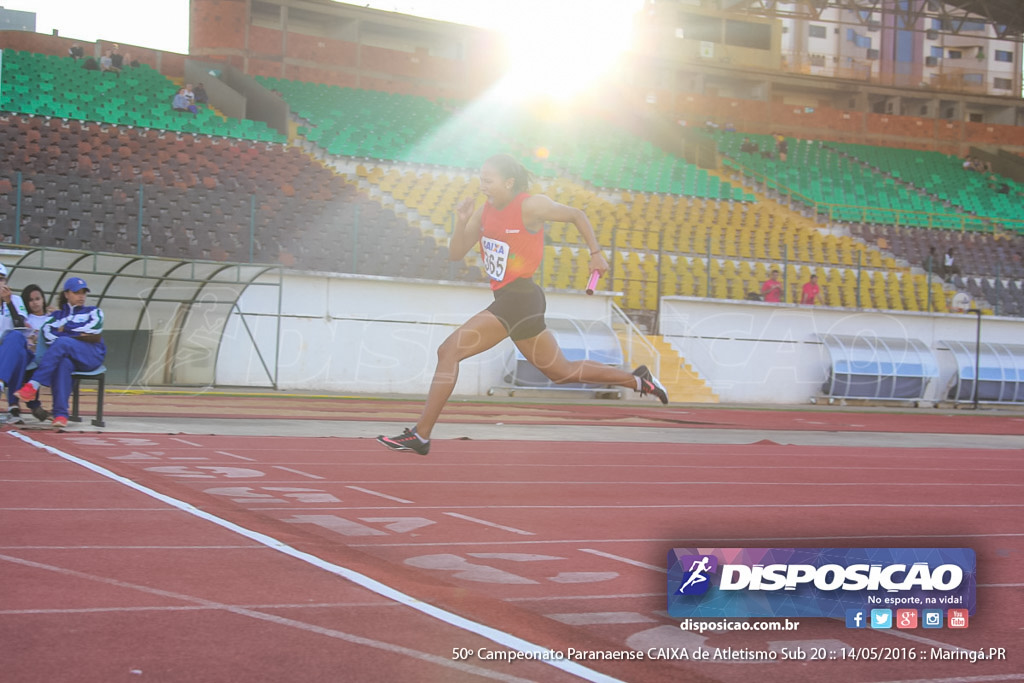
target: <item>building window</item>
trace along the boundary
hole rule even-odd
[[[827,38],[827,26],[809,25],[809,37],[814,38]]]
[[[984,22],[965,20],[962,21],[958,18],[941,20],[943,19],[933,18],[931,24],[932,30],[941,30],[949,32],[958,31],[965,31],[982,32],[986,30],[986,25]]]
[[[995,50],[995,61],[1002,62],[1013,63],[1013,53],[1009,51],[999,50]]]
[[[983,113],[969,113],[968,118],[969,122],[983,123]]]
[[[870,36],[862,36],[852,29],[847,29],[847,40],[854,43],[856,47],[863,48],[871,48],[872,40]]]
[[[1012,79],[1006,78],[995,77],[993,81],[993,88],[1001,90],[1012,90]]]
[[[963,73],[963,79],[964,83],[975,85],[982,85],[984,82],[984,75],[980,73]]]
[[[959,50],[948,50],[948,59],[962,59],[962,52]]]
[[[937,59],[941,59],[944,53],[944,49],[939,46],[934,46],[930,48],[930,56],[931,56]]]

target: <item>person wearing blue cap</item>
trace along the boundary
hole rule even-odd
[[[73,372],[94,370],[102,364],[105,358],[106,348],[102,338],[103,313],[98,307],[84,305],[89,291],[87,283],[80,277],[71,277],[66,280],[60,296],[59,307],[43,325],[40,331],[40,341],[47,345],[32,379],[14,394],[21,400],[30,401],[35,400],[40,386],[50,386],[53,400],[53,426],[59,429],[66,426],[68,421],[68,400],[71,393]]]

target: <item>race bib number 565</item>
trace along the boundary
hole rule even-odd
[[[481,238],[483,264],[484,268],[488,276],[492,279],[498,281],[503,280],[507,264],[509,249],[509,245],[501,241],[485,237]]]

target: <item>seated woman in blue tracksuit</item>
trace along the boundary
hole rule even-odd
[[[40,386],[50,386],[53,399],[53,424],[57,429],[68,425],[68,400],[71,393],[73,372],[94,370],[102,364],[105,358],[106,348],[102,339],[103,313],[98,307],[84,305],[90,289],[82,278],[72,277],[66,281],[60,297],[59,308],[40,329],[40,342],[48,346],[39,361],[32,380],[24,385],[15,395],[22,400],[31,401],[35,399]]]

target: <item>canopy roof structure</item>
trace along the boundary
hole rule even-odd
[[[232,315],[240,318],[246,331],[258,315],[280,316],[281,267],[272,265],[179,260],[155,257],[12,246],[0,248],[0,261],[8,267],[10,283],[18,291],[33,282],[51,296],[49,303],[54,305],[65,280],[71,276],[84,277],[90,290],[88,304],[101,307],[104,313],[104,337],[109,349],[106,364],[115,383],[140,386],[156,385],[207,386],[215,384],[217,360],[224,342],[242,351],[247,344],[255,348],[268,386],[276,386],[276,334],[259,340],[249,332],[244,339],[224,340],[224,330]],[[263,308],[278,309],[257,313],[239,308],[239,300],[247,290],[268,288]]]
[[[933,3],[922,0],[900,3],[890,0],[799,0],[795,2],[779,0],[722,0],[723,9],[779,18],[797,18],[819,20],[826,9],[840,9],[855,13],[865,25],[872,25],[871,13],[876,13],[903,18],[901,23],[905,27],[917,26],[920,18],[927,16],[943,19],[949,33],[959,34],[967,21],[976,22],[981,19],[993,25],[998,38],[1019,39],[1024,33],[1024,4],[1017,0],[949,0]]]

